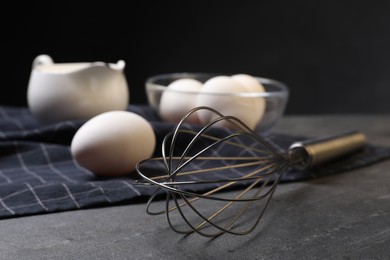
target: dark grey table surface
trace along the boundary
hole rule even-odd
[[[279,184],[261,222],[251,234],[244,236],[223,235],[215,239],[210,239],[194,234],[187,236],[179,235],[170,229],[164,216],[150,216],[145,213],[145,204],[138,204],[74,211],[1,220],[0,259],[236,259],[390,259],[390,159],[360,169],[314,180],[291,183]],[[390,146],[390,115],[342,115],[300,116],[284,116],[274,130],[279,132],[317,136],[337,133],[341,131],[355,129],[363,131],[371,143]]]

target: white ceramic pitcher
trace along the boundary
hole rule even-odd
[[[64,63],[54,63],[52,59],[49,55],[43,54],[36,57],[33,62],[32,69],[28,85],[27,96],[28,106],[33,115],[37,117],[42,123],[52,123],[66,120],[83,119],[89,119],[96,115],[107,111],[118,110],[125,110],[129,102],[129,90],[127,81],[124,73],[125,63],[123,60],[119,60],[116,64],[100,62]]]

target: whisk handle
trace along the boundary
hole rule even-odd
[[[293,167],[301,169],[309,168],[352,153],[362,148],[366,143],[366,138],[364,134],[358,131],[349,131],[340,134],[301,142],[297,142],[291,145],[288,152],[289,160]]]

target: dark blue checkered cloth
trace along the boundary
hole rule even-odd
[[[73,159],[70,152],[70,144],[74,134],[85,121],[66,121],[49,125],[40,125],[27,108],[0,106],[0,219],[22,216],[57,212],[87,208],[108,206],[138,202],[149,197],[154,190],[143,186],[134,185],[132,177],[125,177],[109,179],[99,178],[77,164]],[[363,151],[338,162],[330,163],[310,172],[292,172],[283,175],[282,182],[295,181],[315,178],[348,170],[374,163],[390,157],[390,148],[368,145]],[[144,117],[153,125],[157,138],[157,144],[160,145],[165,135],[173,129],[174,125],[161,122],[149,106],[133,105],[128,107],[128,111],[134,112]],[[280,148],[285,149],[293,142],[303,138],[279,134],[271,134],[267,138]]]

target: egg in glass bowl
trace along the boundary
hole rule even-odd
[[[181,73],[170,73],[154,75],[146,79],[145,86],[146,93],[149,105],[156,111],[163,121],[174,123],[178,123],[191,109],[204,106],[212,108],[226,116],[233,116],[239,119],[251,129],[258,133],[265,133],[269,132],[282,116],[285,111],[289,96],[289,90],[287,85],[280,81],[268,78],[260,77],[242,73],[232,74],[200,73],[179,72]],[[186,122],[197,125],[205,125],[213,121],[218,116],[214,113],[207,110],[200,110],[188,117]],[[229,127],[226,120],[214,125],[221,127]]]

